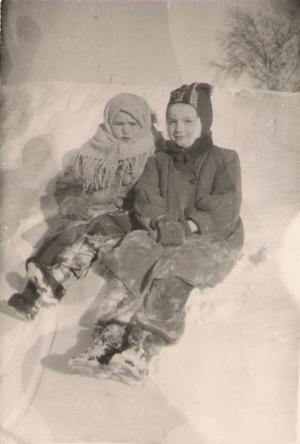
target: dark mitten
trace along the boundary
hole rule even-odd
[[[188,219],[192,219],[192,217],[193,213],[197,210],[193,207],[188,207],[184,209],[184,214],[187,220]]]
[[[184,239],[184,229],[181,223],[171,220],[167,217],[163,217],[157,222],[158,238],[158,242],[165,246],[179,246],[183,243]]]

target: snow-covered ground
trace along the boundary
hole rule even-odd
[[[297,414],[299,312],[299,263],[300,201],[299,94],[268,93],[260,91],[215,89],[213,97],[214,113],[213,133],[215,144],[238,150],[241,159],[243,179],[243,216],[246,234],[245,248],[240,262],[223,283],[201,293],[194,289],[189,302],[185,334],[177,345],[164,349],[154,364],[146,386],[133,388],[117,382],[99,380],[69,373],[67,362],[69,357],[86,346],[90,340],[88,328],[102,283],[101,279],[92,271],[86,279],[73,285],[59,307],[42,311],[33,323],[22,323],[0,312],[0,358],[1,378],[0,395],[1,443],[71,442],[193,444],[287,444],[296,440]],[[78,147],[93,135],[107,99],[120,92],[133,92],[144,96],[158,115],[160,127],[164,131],[164,111],[169,92],[168,88],[58,83],[3,87],[2,100],[0,168],[5,185],[1,206],[2,249],[1,296],[2,301],[24,285],[24,261],[47,228],[43,218],[56,212],[54,201],[46,206],[42,198],[49,183],[59,169],[64,152]]]

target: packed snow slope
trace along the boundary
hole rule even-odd
[[[215,288],[202,291],[194,290],[189,301],[185,334],[177,345],[166,348],[153,364],[148,382],[142,387],[134,388],[114,381],[98,380],[71,373],[67,366],[68,358],[88,345],[90,341],[90,328],[101,293],[102,280],[93,270],[86,279],[73,285],[59,307],[43,310],[33,323],[24,323],[0,312],[0,368],[1,376],[0,397],[1,443],[74,442],[111,442],[181,444],[185,442],[211,444],[283,444],[296,441],[297,411],[299,312],[299,296],[294,262],[300,223],[296,217],[300,206],[300,174],[299,121],[300,94],[269,93],[261,91],[216,89],[212,97],[214,109],[213,135],[215,144],[237,150],[241,159],[243,183],[243,217],[246,235],[242,258],[227,279]],[[160,129],[164,130],[164,112],[170,89],[156,87],[50,83],[3,87],[1,95],[2,111],[0,123],[1,135],[1,300],[7,299],[12,292],[21,291],[25,281],[24,260],[32,253],[34,245],[47,229],[46,219],[58,211],[51,197],[52,180],[60,169],[65,152],[79,147],[94,134],[107,100],[119,92],[132,92],[143,95],[157,113]]]

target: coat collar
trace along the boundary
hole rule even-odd
[[[200,156],[205,152],[209,150],[213,145],[212,140],[210,136],[204,136],[206,137],[201,137],[197,139],[191,147],[184,149],[180,148],[176,143],[172,141],[168,141],[166,145],[166,150],[172,157],[175,162],[181,163],[185,163],[196,160]]]

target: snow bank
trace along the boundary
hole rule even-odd
[[[194,290],[189,303],[185,335],[177,346],[166,348],[153,366],[152,379],[164,396],[187,416],[187,425],[166,436],[166,443],[182,442],[180,437],[190,432],[191,440],[201,438],[206,443],[284,443],[295,439],[295,423],[299,320],[295,303],[283,281],[277,259],[286,228],[299,209],[300,193],[300,164],[298,112],[300,104],[300,94],[269,93],[257,91],[216,89],[213,96],[214,112],[213,135],[217,145],[236,149],[240,155],[243,179],[243,216],[246,233],[245,248],[240,262],[223,283],[202,293]],[[4,232],[2,243],[3,268],[1,278],[2,299],[23,283],[12,272],[24,273],[22,262],[32,252],[32,246],[47,228],[40,202],[49,182],[60,168],[64,153],[78,147],[92,136],[101,118],[105,103],[111,96],[121,92],[132,92],[142,95],[157,113],[160,130],[164,130],[164,111],[170,89],[155,87],[52,83],[48,84],[27,84],[15,87],[3,87],[2,96],[5,113],[0,122],[2,138],[0,166],[8,177],[4,194],[2,224]],[[49,211],[56,212],[55,202]]]

